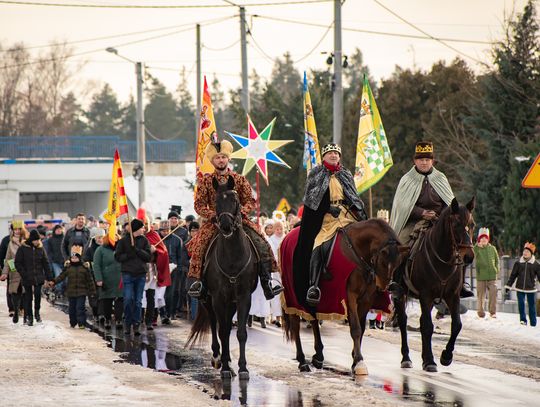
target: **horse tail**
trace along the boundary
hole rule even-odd
[[[191,348],[197,343],[205,342],[204,341],[210,329],[210,319],[207,307],[199,303],[197,314],[194,322],[189,336],[185,346]]]
[[[287,342],[296,342],[298,335],[299,337],[300,321],[300,317],[296,315],[291,315],[286,313],[285,310],[282,310],[282,319],[283,323],[282,326],[284,333],[285,338]]]

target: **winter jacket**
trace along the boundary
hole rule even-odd
[[[485,281],[496,280],[498,274],[499,268],[499,259],[498,254],[496,248],[492,245],[488,243],[485,247],[480,247],[479,245],[475,245],[473,248],[476,265],[476,273],[478,281]]]
[[[50,238],[48,238],[44,244],[48,257],[50,262],[62,265],[64,262],[64,257],[62,253],[62,244],[64,237],[63,232],[61,235],[57,235],[53,234]]]
[[[182,239],[173,233],[164,239],[164,243],[167,249],[169,257],[169,262],[181,267],[183,252],[183,247],[184,245]]]
[[[6,235],[2,240],[0,244],[0,268],[4,269],[3,268],[4,266],[4,262],[6,258],[9,242],[10,240],[10,235]]]
[[[24,241],[17,251],[15,259],[15,267],[17,271],[21,276],[23,286],[40,285],[46,281],[51,281],[53,277],[47,256],[42,244],[40,241],[37,247],[32,244]]]
[[[6,275],[8,278],[8,294],[15,294],[18,292],[21,282],[21,278],[20,274],[16,271],[11,270],[9,263],[13,261],[13,267],[16,254],[21,244],[16,238],[12,237],[9,242],[5,259],[2,275]]]
[[[142,235],[134,238],[134,246],[131,245],[131,239],[130,234],[128,234],[121,238],[117,243],[115,251],[115,258],[121,265],[121,269],[122,273],[127,273],[135,277],[145,276],[147,272],[147,263],[151,261],[151,256],[150,245],[147,238]]]
[[[183,243],[186,243],[188,238],[189,234],[186,228],[184,227],[180,227],[174,231],[173,234],[177,236],[181,239]]]
[[[94,257],[96,250],[101,246],[94,240],[96,239],[91,239],[85,247],[84,249],[83,260],[84,262],[88,262],[92,265]]]
[[[99,290],[99,299],[112,298],[119,298],[123,297],[123,292],[120,288],[121,272],[121,264],[115,260],[115,251],[108,245],[98,247],[93,257],[93,270],[95,281],[97,282],[101,281],[103,283]]]
[[[54,281],[56,284],[62,281],[66,278],[68,278],[65,294],[68,297],[91,296],[96,294],[96,290],[89,267],[88,263],[82,263],[80,262],[74,263],[67,261],[63,271]]]
[[[536,284],[536,280],[540,281],[540,264],[536,261],[533,255],[527,262],[522,256],[514,265],[511,274],[505,287],[510,289],[514,282],[516,282],[515,289],[518,291],[531,293],[537,291]]]
[[[78,229],[75,227],[71,227],[65,234],[62,244],[62,252],[65,260],[69,259],[70,255],[71,246],[74,244],[78,244],[82,246],[82,247],[86,247],[90,238],[90,232],[88,228],[84,227],[82,229]]]

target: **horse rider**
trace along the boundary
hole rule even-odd
[[[314,308],[320,301],[321,293],[318,287],[321,275],[326,269],[326,262],[333,239],[339,229],[353,222],[367,219],[364,209],[364,205],[357,193],[352,173],[340,164],[341,156],[341,149],[339,145],[331,143],[322,147],[322,163],[314,167],[308,174],[304,198],[304,209],[295,256],[296,261],[300,262],[296,267],[309,267],[309,287],[306,298],[306,303]],[[325,273],[321,278],[332,279],[331,275]]]
[[[271,279],[271,272],[279,272],[278,268],[271,249],[267,241],[258,230],[257,226],[249,220],[248,216],[255,206],[255,201],[252,196],[252,190],[251,186],[245,177],[229,169],[230,156],[233,151],[233,146],[229,141],[225,140],[220,142],[210,142],[206,148],[205,154],[214,167],[214,172],[210,174],[197,174],[197,188],[194,206],[195,212],[205,220],[198,233],[187,245],[191,258],[188,276],[196,279],[189,289],[188,294],[194,298],[200,298],[203,294],[203,286],[201,278],[204,256],[212,239],[218,233],[216,214],[216,192],[213,186],[213,179],[217,180],[219,184],[226,183],[230,176],[234,179],[235,188],[241,207],[242,224],[247,235],[253,243],[260,257],[259,276],[264,295],[269,300],[283,291],[282,287],[278,285],[272,288]]]
[[[437,220],[443,209],[449,206],[454,196],[450,185],[445,175],[434,167],[434,143],[422,141],[417,143],[415,147],[414,165],[400,180],[394,197],[390,220],[390,225],[396,233],[401,243],[409,245],[411,249],[409,260],[414,256],[416,249],[415,243],[420,235],[432,226]],[[394,281],[389,288],[395,296],[400,296],[403,268],[399,267],[394,274]],[[462,298],[474,296],[472,292],[462,287],[460,294]]]

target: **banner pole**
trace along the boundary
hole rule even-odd
[[[372,218],[373,218],[373,211],[372,207],[373,205],[372,192],[372,188],[369,188],[369,217]]]

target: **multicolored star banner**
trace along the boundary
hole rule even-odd
[[[306,73],[304,70],[303,97],[304,120],[305,138],[304,145],[303,166],[306,168],[308,172],[316,165],[321,163],[320,151],[316,127],[314,115],[307,81]]]
[[[393,164],[392,158],[386,135],[379,112],[367,79],[365,76],[363,86],[360,110],[360,115],[358,136],[354,179],[358,194],[362,193],[377,183],[385,174]]]
[[[205,75],[204,80],[204,87],[200,114],[199,131],[197,137],[196,164],[196,173],[198,174],[213,173],[214,168],[210,161],[205,156],[205,150],[207,146],[217,134],[216,124],[215,123],[212,104]]]
[[[265,180],[266,184],[269,185],[268,162],[291,168],[273,151],[275,150],[293,141],[294,140],[271,140],[271,135],[276,118],[273,119],[264,129],[261,133],[258,132],[248,114],[248,137],[226,132],[230,136],[242,147],[232,154],[231,158],[245,159],[242,175],[246,175],[256,166],[258,170]]]

